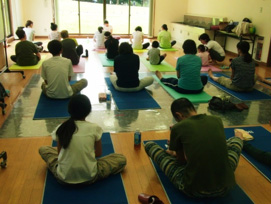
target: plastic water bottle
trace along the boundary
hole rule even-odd
[[[141,131],[140,133],[139,128],[137,128],[134,134],[134,148],[136,149],[140,149],[141,145]]]
[[[106,95],[106,101],[107,103],[111,103],[111,97],[112,99],[111,95],[111,91],[109,90],[107,90]]]

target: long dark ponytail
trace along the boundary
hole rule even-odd
[[[248,42],[244,41],[242,41],[237,44],[237,48],[241,51],[244,57],[244,61],[247,63],[253,62],[252,61],[252,57],[249,53],[250,46]]]
[[[77,130],[78,128],[76,125],[75,120],[80,120],[85,119],[85,118],[91,111],[91,105],[90,101],[87,96],[83,95],[74,95],[70,100],[68,106],[68,111],[71,117],[66,121],[60,125],[56,132],[57,137],[58,135],[58,140],[60,144],[60,146],[66,149],[69,145],[73,135]]]

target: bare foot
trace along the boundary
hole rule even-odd
[[[213,77],[213,74],[211,69],[208,69],[208,73],[211,78]]]
[[[213,74],[211,68],[210,70],[209,68],[208,73],[211,79],[214,79],[212,80],[217,81],[218,79],[218,77],[215,77]]]
[[[161,72],[157,71],[155,73],[157,77],[161,80],[162,79],[162,75]]]
[[[165,57],[168,55],[166,53],[162,55]]]

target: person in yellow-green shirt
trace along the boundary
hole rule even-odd
[[[170,48],[176,44],[176,41],[175,40],[171,41],[171,34],[168,30],[168,28],[166,24],[163,24],[161,28],[163,29],[161,30],[163,31],[159,32],[157,41],[158,40],[160,44],[160,47],[166,49]]]

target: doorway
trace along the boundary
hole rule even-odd
[[[55,0],[56,16],[56,21],[60,30],[67,30],[73,34],[92,34],[96,32],[98,27],[103,25],[105,19],[109,21],[109,24],[113,26],[113,34],[131,34],[134,30],[136,26],[142,26],[144,34],[148,34],[149,28],[149,24],[150,4],[151,0]]]

